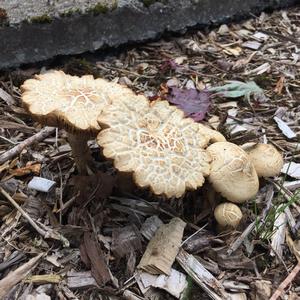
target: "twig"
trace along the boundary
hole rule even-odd
[[[49,238],[62,241],[64,245],[65,246],[69,246],[69,241],[61,235],[53,230],[47,227],[43,224],[39,222],[38,223],[33,220],[28,214],[28,213],[24,211],[12,197],[1,187],[0,188],[0,192],[6,199],[10,201],[10,202],[22,215],[37,232],[46,239]]]
[[[300,261],[294,268],[292,271],[279,286],[274,293],[270,299],[271,300],[276,300],[283,294],[285,289],[293,280],[296,277],[300,270]]]
[[[253,221],[252,223],[248,225],[248,226],[244,231],[230,246],[227,251],[227,254],[230,255],[237,250],[246,238],[252,231],[255,227],[256,223],[256,221]]]
[[[229,299],[229,295],[226,292],[223,285],[208,271],[204,267],[194,256],[189,254],[182,249],[181,249],[177,255],[176,259],[179,264],[194,281],[204,290],[211,299],[218,300],[224,299]]]
[[[46,127],[34,135],[26,139],[20,143],[16,146],[7,151],[3,154],[0,157],[0,164],[2,164],[16,156],[20,154],[24,148],[31,146],[33,143],[42,141],[44,139],[51,134],[55,132],[55,128],[51,127]]]

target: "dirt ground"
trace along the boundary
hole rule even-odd
[[[183,235],[180,253],[185,253],[209,272],[211,281],[193,277],[196,271],[187,268],[188,262],[177,257],[171,267],[184,275],[188,285],[180,299],[289,299],[300,299],[300,246],[299,242],[300,208],[298,193],[300,174],[299,122],[300,76],[300,8],[294,8],[269,14],[263,13],[241,23],[190,31],[181,36],[167,37],[158,41],[127,48],[72,57],[65,57],[3,73],[0,78],[0,278],[0,299],[176,299],[170,292],[153,286],[145,292],[141,287],[137,267],[148,245],[147,233],[152,224],[156,230],[154,219],[150,219],[150,224],[144,221],[154,217],[166,225],[177,216],[186,223]],[[25,80],[49,69],[61,69],[72,76],[90,74],[120,83],[153,100],[165,99],[174,100],[173,88],[190,97],[191,89],[198,91],[223,86],[230,80],[238,81],[242,90],[241,94],[223,92],[217,95],[210,95],[209,102],[203,109],[200,122],[220,131],[228,141],[240,145],[250,142],[271,143],[283,154],[285,167],[279,176],[260,179],[260,189],[255,199],[239,205],[243,214],[242,221],[236,230],[223,231],[217,226],[213,213],[215,207],[225,200],[207,183],[196,191],[190,191],[178,199],[167,199],[131,184],[121,185],[112,162],[105,159],[95,141],[89,141],[93,156],[97,163],[98,173],[88,176],[78,175],[64,131],[44,127],[33,121],[22,107],[20,87]],[[28,188],[28,184],[35,175],[55,182],[54,188],[45,193]],[[18,146],[20,151],[8,156],[9,150]],[[254,81],[258,90],[248,85],[249,81]],[[157,257],[163,251],[163,247],[157,249]],[[189,115],[195,119],[196,110]],[[25,141],[27,146],[20,150]]]

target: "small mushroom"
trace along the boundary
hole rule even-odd
[[[259,177],[270,177],[277,176],[280,172],[282,168],[284,163],[282,155],[278,151],[273,145],[269,144],[256,144],[255,146],[250,148],[251,149],[246,150],[252,162]]]
[[[212,139],[212,130],[196,123],[192,119],[184,117],[184,113],[174,106],[169,105],[168,101],[157,101],[149,102],[144,96],[136,96],[127,101],[121,101],[117,104],[109,107],[97,118],[101,127],[108,127],[99,133],[97,139],[98,144],[102,147],[104,156],[113,159],[115,166],[119,171],[133,173],[134,180],[139,187],[150,187],[156,195],[164,194],[168,197],[181,197],[187,189],[195,189],[203,185],[205,176],[209,174],[209,165],[211,158],[204,149]]]
[[[41,123],[45,125],[63,128],[68,132],[68,140],[72,149],[74,159],[78,169],[79,173],[84,174],[93,167],[93,160],[86,141],[96,136],[100,129],[97,118],[104,108],[111,104],[113,99],[119,97],[133,94],[130,90],[114,83],[109,82],[103,79],[95,79],[90,75],[80,77],[68,75],[61,71],[50,71],[41,75],[36,75],[34,79],[30,79],[25,81],[21,88],[22,92],[22,100],[25,107],[32,117]]]
[[[257,194],[259,187],[259,181],[254,167],[249,157],[245,151],[235,144],[228,142],[216,142],[208,147],[207,152],[212,156],[211,169],[209,179],[216,191],[231,202],[242,203],[252,198]]]
[[[220,204],[215,208],[214,213],[215,218],[218,224],[223,228],[228,228],[228,227],[232,228],[236,228],[239,224],[243,216],[241,211],[239,207],[235,204],[226,202],[228,203],[224,203]]]

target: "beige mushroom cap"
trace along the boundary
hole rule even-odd
[[[218,142],[209,146],[207,149],[212,158],[210,175],[209,176],[209,180],[212,184],[215,190],[223,195],[227,200],[238,203],[242,203],[254,197],[258,191],[259,187],[259,181],[254,167],[249,157],[245,151],[235,144],[227,142]]]
[[[90,75],[80,77],[68,75],[61,71],[50,71],[41,75],[36,75],[34,79],[26,80],[22,86],[22,99],[23,103],[31,115],[41,123],[57,127],[63,127],[69,131],[83,131],[98,132],[100,129],[97,119],[98,115],[102,112],[103,108],[112,103],[112,99],[133,94],[129,89],[115,83],[109,82],[103,79],[95,79]]]
[[[248,154],[252,162],[259,177],[268,177],[277,176],[280,172],[282,168],[284,163],[282,155],[278,151],[273,145],[269,144],[258,144],[246,151]]]
[[[203,127],[189,118],[185,118],[183,112],[174,106],[169,105],[168,101],[159,101],[149,102],[144,96],[136,96],[128,101],[121,101],[116,105],[111,106],[100,115],[98,119],[100,125],[109,127],[98,134],[97,140],[107,158],[112,158],[117,169],[124,172],[132,172],[137,185],[141,187],[150,187],[155,194],[164,194],[168,197],[181,197],[187,189],[195,189],[203,185],[205,176],[209,176],[209,169],[210,157],[204,149],[211,139],[211,129],[207,129],[207,134]]]
[[[235,204],[231,203],[222,203],[217,206],[214,211],[214,215],[217,222],[217,223],[223,227],[229,227],[236,228],[239,224],[243,216],[241,211],[239,207]]]

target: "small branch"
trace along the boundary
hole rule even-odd
[[[51,134],[55,132],[55,128],[51,127],[46,127],[34,135],[28,138],[21,142],[16,146],[7,151],[3,154],[0,157],[0,165],[20,154],[24,148],[31,146],[33,143],[42,141],[43,140]]]
[[[49,238],[62,241],[64,245],[65,246],[69,246],[69,241],[61,235],[55,231],[47,227],[43,224],[39,222],[38,223],[38,224],[31,218],[27,212],[23,210],[13,198],[1,187],[0,188],[0,193],[14,206],[29,223],[38,233],[46,239]]]
[[[292,282],[295,277],[296,277],[300,270],[300,261],[294,268],[292,271],[279,286],[270,299],[271,300],[277,300],[284,292],[284,291],[288,285]]]

